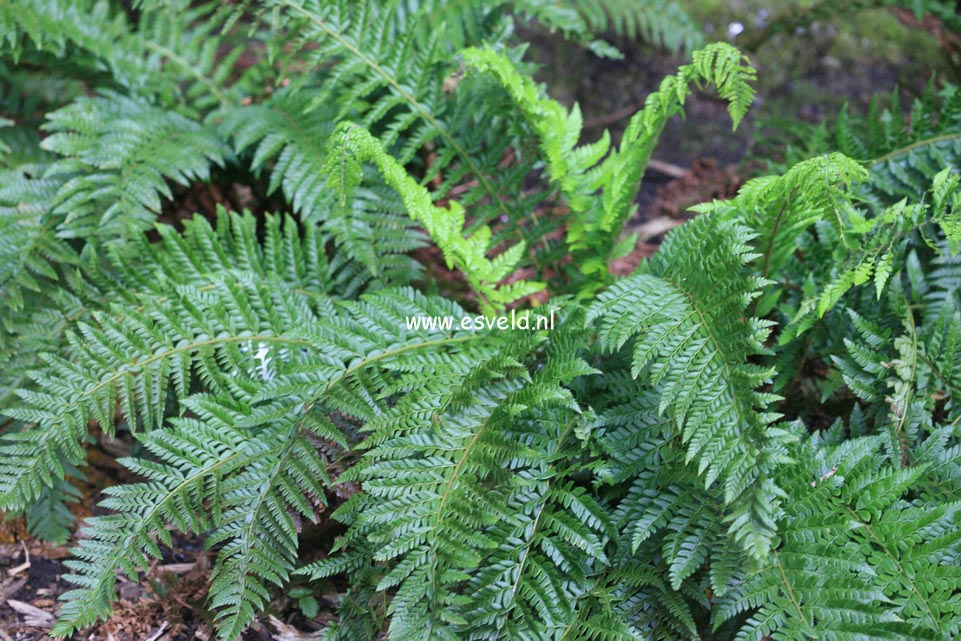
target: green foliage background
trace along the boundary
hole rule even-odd
[[[75,533],[69,510],[90,446],[125,431],[135,448],[121,463],[137,480],[105,490],[104,513],[81,523],[54,636],[65,637],[110,615],[118,572],[136,577],[180,532],[201,536],[216,557],[207,601],[220,638],[234,640],[293,576],[348,585],[324,639],[531,639],[954,639],[961,635],[961,410],[954,393],[961,393],[961,91],[934,81],[906,115],[897,96],[861,119],[842,112],[832,127],[791,129],[798,141],[769,175],[753,178],[730,200],[705,203],[629,276],[617,278],[609,267],[636,244],[623,232],[659,135],[694,90],[715,91],[737,128],[754,99],[753,63],[730,44],[708,44],[675,2],[273,0],[220,3],[20,0],[0,6],[3,123],[0,165],[0,510],[25,514],[34,535],[64,543]],[[614,146],[608,133],[585,143],[581,109],[564,107],[533,79],[514,25],[530,18],[603,56],[619,52],[596,34],[635,36],[690,53],[690,62],[663,80]],[[537,305],[558,311],[554,331],[469,332],[410,329],[404,318],[498,313]],[[319,562],[299,561],[300,523],[328,518],[330,501],[343,534]],[[249,196],[205,216],[184,211],[187,193],[241,184]],[[913,3],[915,10],[942,15],[945,3]]]

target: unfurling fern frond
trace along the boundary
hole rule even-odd
[[[620,148],[609,154],[609,137],[607,133],[595,143],[578,147],[582,126],[580,110],[576,105],[570,112],[555,100],[544,97],[533,80],[520,74],[507,58],[490,50],[469,49],[463,53],[466,66],[494,74],[504,86],[537,134],[546,162],[550,180],[557,183],[573,214],[568,225],[568,244],[575,253],[575,264],[586,274],[604,274],[623,226],[633,211],[633,202],[640,186],[640,180],[663,128],[670,117],[680,112],[691,84],[703,81],[716,86],[721,97],[729,102],[729,110],[736,127],[753,99],[754,91],[750,84],[756,73],[737,50],[725,44],[716,44],[694,53],[693,62],[682,67],[676,76],[670,76],[663,81],[658,91],[648,96],[644,108],[632,118],[623,136]]]
[[[307,53],[307,60],[324,67],[332,65],[332,70],[313,99],[313,108],[336,101],[342,118],[355,109],[362,114],[361,124],[377,133],[385,146],[395,151],[402,162],[408,162],[424,144],[439,137],[452,148],[458,148],[455,135],[445,125],[443,115],[446,110],[442,79],[447,72],[437,62],[442,59],[437,38],[433,36],[424,42],[419,42],[414,31],[401,32],[403,25],[396,22],[395,3],[337,1],[328,3],[315,0],[271,0],[284,13],[305,41],[318,45]],[[463,154],[461,161],[472,165],[474,160]],[[364,109],[367,103],[376,103],[376,109]]]
[[[698,205],[691,209],[703,213],[718,211],[720,216],[737,217],[758,234],[752,243],[760,255],[756,260],[757,273],[765,278],[778,279],[789,264],[797,247],[797,240],[806,230],[819,221],[827,221],[835,227],[839,236],[843,238],[853,216],[848,189],[853,183],[866,179],[869,173],[858,162],[841,154],[836,153],[800,162],[780,176],[768,176],[752,179],[740,189],[736,198]],[[766,292],[756,307],[756,313],[763,317],[775,306],[780,293],[780,287]]]
[[[511,114],[501,113],[492,100],[483,105],[449,97],[444,80],[458,75],[455,62],[435,32],[425,39],[418,38],[419,30],[430,21],[423,14],[442,8],[427,4],[412,12],[407,10],[407,3],[383,3],[372,0],[325,2],[314,0],[272,0],[304,46],[305,59],[323,69],[316,92],[312,92],[309,110],[336,103],[338,119],[349,117],[371,131],[402,164],[410,163],[423,148],[437,147],[436,159],[427,172],[430,178],[450,168],[462,185],[476,180],[472,202],[486,200],[497,213],[478,217],[483,221],[500,215],[510,219],[514,212],[503,202],[505,194],[500,181],[502,156],[485,157],[512,140],[499,138],[490,149],[476,141],[490,142],[489,131],[502,131]],[[502,42],[509,30],[487,26],[486,17],[479,35],[489,35],[492,42]],[[454,3],[449,8],[455,17],[470,13],[471,3]],[[458,126],[465,113],[481,117],[482,122],[466,127]],[[466,44],[480,44],[484,38]]]
[[[730,530],[754,557],[763,561],[771,548],[783,493],[772,480],[774,469],[786,460],[780,443],[785,433],[771,424],[778,416],[767,412],[767,406],[778,398],[757,390],[773,373],[748,360],[766,351],[763,345],[771,323],[747,316],[745,309],[766,281],[756,276],[742,275],[743,266],[757,257],[748,243],[754,235],[746,228],[707,214],[670,233],[656,256],[635,276],[622,280],[600,296],[591,313],[599,320],[601,344],[610,351],[633,341],[632,376],[642,376],[659,389],[659,412],[669,412],[687,450],[686,461],[695,461],[707,487],[721,480],[725,502],[731,505]]]

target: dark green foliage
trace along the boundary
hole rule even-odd
[[[836,131],[771,175],[753,179],[733,199],[705,204],[630,276],[614,278],[609,263],[634,247],[625,233],[641,178],[662,130],[700,83],[714,87],[737,126],[753,99],[754,68],[738,50],[721,43],[698,50],[645,101],[615,150],[608,134],[584,144],[580,110],[564,108],[535,83],[512,30],[517,17],[533,19],[600,53],[615,54],[604,32],[688,48],[699,39],[672,2],[273,0],[235,3],[139,2],[126,10],[107,2],[22,2],[0,8],[0,103],[11,117],[0,131],[0,510],[25,515],[32,533],[63,542],[75,531],[65,504],[76,499],[89,449],[117,435],[134,442],[122,464],[135,479],[106,490],[100,513],[82,523],[54,636],[68,637],[109,616],[119,573],[136,578],[182,533],[201,538],[214,559],[207,603],[219,638],[234,641],[296,575],[344,587],[323,639],[572,641],[798,639],[952,639],[961,634],[961,534],[961,277],[956,88],[931,89],[906,117],[892,104],[858,124],[842,113]],[[556,320],[550,330],[468,330],[459,321],[538,311]],[[300,526],[322,520],[340,536],[305,565]],[[410,323],[435,316],[454,320],[448,329]]]
[[[592,314],[598,316],[600,345],[605,349],[618,349],[633,338],[631,372],[634,377],[641,375],[659,390],[658,412],[669,412],[687,450],[685,462],[695,461],[706,486],[721,482],[725,504],[731,505],[730,532],[758,560],[768,557],[783,492],[772,482],[774,468],[788,460],[781,446],[783,432],[770,424],[778,416],[766,412],[767,406],[778,398],[757,391],[772,372],[747,361],[752,356],[763,354],[770,323],[743,315],[746,308],[765,281],[752,275],[741,275],[742,266],[757,256],[750,251],[751,230],[713,216],[702,216],[668,237],[656,256],[635,276],[624,279],[600,295]]]

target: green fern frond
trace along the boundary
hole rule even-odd
[[[120,87],[166,107],[180,106],[192,117],[216,104],[226,104],[235,100],[227,84],[235,70],[233,66],[244,49],[237,47],[224,56],[221,47],[227,43],[226,34],[236,20],[239,7],[227,7],[215,2],[191,6],[185,2],[148,4],[141,7],[138,25],[131,25],[125,14],[109,3],[99,0],[58,0],[50,2],[28,0],[0,8],[0,29],[6,46],[15,60],[33,57],[35,50],[50,54],[59,66],[77,64],[103,73],[93,84],[99,88]],[[40,60],[41,64],[50,64],[49,60]]]
[[[269,194],[281,188],[292,209],[306,218],[320,218],[332,200],[325,193],[326,184],[323,168],[327,141],[334,127],[335,111],[329,107],[308,111],[309,96],[305,93],[296,93],[286,88],[273,94],[262,103],[233,107],[219,112],[216,117],[227,136],[233,137],[236,152],[252,151],[251,168],[256,171],[269,170]]]
[[[105,92],[95,97],[78,99],[66,107],[50,114],[43,128],[51,134],[42,143],[43,148],[63,157],[46,171],[48,176],[65,175],[67,179],[58,191],[53,203],[54,212],[66,216],[58,228],[59,236],[73,238],[97,237],[106,238],[126,238],[134,232],[151,228],[161,209],[162,199],[172,197],[167,180],[187,186],[192,180],[208,180],[212,165],[223,165],[226,150],[222,141],[199,124],[177,114],[113,92]]]
[[[611,31],[620,36],[633,40],[638,38],[674,52],[683,50],[692,51],[702,44],[703,36],[681,4],[670,0],[650,0],[643,2],[635,2],[620,0],[574,0],[570,3],[588,23],[593,32],[600,33]]]
[[[128,554],[131,544],[155,556],[158,549],[147,534],[168,521],[181,531],[200,532],[214,526],[208,544],[223,543],[214,570],[210,597],[222,638],[234,639],[267,600],[266,583],[283,584],[292,569],[296,553],[296,530],[288,509],[312,519],[315,510],[311,497],[323,497],[324,466],[312,439],[319,438],[346,446],[347,442],[326,416],[326,412],[348,410],[365,419],[385,415],[386,403],[376,398],[357,399],[356,392],[383,380],[381,372],[416,367],[423,385],[425,360],[433,350],[470,341],[474,336],[436,336],[426,332],[410,335],[402,319],[409,315],[459,311],[407,292],[400,296],[383,294],[341,311],[322,301],[323,323],[303,298],[284,292],[281,281],[267,283],[266,292],[251,284],[242,286],[226,278],[205,292],[180,288],[194,303],[161,304],[140,312],[184,333],[198,324],[194,339],[138,359],[141,378],[159,388],[169,367],[175,385],[180,386],[192,366],[207,387],[218,392],[217,397],[194,396],[184,404],[197,418],[173,419],[173,430],[154,430],[139,437],[166,465],[150,461],[126,461],[129,468],[151,480],[146,486],[128,486],[119,493],[133,492],[132,502],[110,501],[104,505],[120,513],[92,523],[93,531],[77,550],[82,562],[74,565],[81,590],[71,594],[55,632],[61,636],[104,616],[110,606],[114,568],[131,572],[142,567],[146,557]],[[156,418],[142,397],[147,386],[135,380],[119,390],[121,405],[127,404],[124,388],[136,387],[135,408],[129,409],[131,421]],[[221,439],[204,438],[203,446],[220,448],[204,457],[183,441],[208,431],[223,431]],[[27,434],[64,431],[48,421]],[[6,501],[25,488],[22,484],[4,488]],[[450,361],[437,357],[434,367],[441,373]],[[154,364],[174,359],[166,368]],[[10,411],[23,418],[29,411]],[[107,426],[110,415],[99,419]]]
[[[15,311],[24,308],[24,291],[41,292],[43,283],[57,280],[56,265],[70,265],[79,262],[75,251],[54,233],[61,218],[53,213],[53,203],[57,192],[62,186],[63,180],[42,178],[43,166],[28,165],[2,172],[0,192],[0,299],[5,309]]]
[[[905,269],[907,257],[915,236],[920,237],[922,243],[941,253],[950,253],[950,247],[939,247],[936,238],[940,230],[949,246],[961,242],[961,193],[959,177],[949,166],[936,174],[931,187],[931,205],[921,202],[910,204],[904,199],[882,211],[875,218],[865,219],[859,215],[855,216],[849,226],[852,237],[861,236],[856,249],[848,251],[842,243],[836,249],[838,267],[832,271],[829,281],[822,285],[822,291],[816,296],[806,296],[780,339],[785,342],[809,328],[816,318],[822,317],[839,302],[847,291],[873,280],[879,299],[892,277],[897,277]]]
[[[348,203],[340,204],[336,194],[327,188],[328,175],[325,166],[328,141],[333,129],[335,114],[332,108],[307,109],[311,99],[306,92],[296,93],[281,89],[263,103],[224,110],[217,117],[226,134],[233,137],[238,154],[252,149],[251,168],[258,172],[270,168],[269,193],[281,188],[287,201],[307,224],[320,222],[346,254],[369,268],[372,276],[391,284],[408,284],[420,274],[417,264],[406,255],[425,244],[405,212],[386,196],[387,189],[360,189]]]
[[[160,231],[164,240],[158,247],[144,241],[113,251],[114,272],[95,264],[88,275],[104,286],[85,295],[110,298],[117,302],[108,312],[93,306],[78,314],[63,355],[43,355],[44,366],[32,372],[33,385],[13,390],[23,399],[19,408],[4,408],[4,414],[38,426],[4,434],[3,482],[0,486],[0,500],[6,509],[21,509],[57,478],[63,478],[65,463],[77,464],[84,457],[78,442],[86,432],[88,418],[95,418],[107,432],[113,431],[117,403],[128,426],[149,429],[161,425],[171,387],[182,398],[198,379],[217,390],[235,389],[231,379],[243,371],[256,376],[265,363],[255,355],[265,345],[306,344],[310,341],[289,334],[311,323],[314,315],[308,304],[338,285],[349,289],[357,271],[327,262],[323,238],[310,227],[302,240],[295,235],[296,227],[289,219],[282,230],[279,217],[268,219],[263,247],[257,242],[258,229],[252,216],[229,216],[222,211],[216,231],[200,218],[187,225],[183,238],[168,227]],[[56,398],[71,398],[71,403],[59,403]],[[60,333],[68,330],[60,318]],[[142,262],[130,261],[135,254]]]
[[[373,434],[366,440],[364,462],[347,473],[347,478],[362,480],[365,493],[354,495],[340,513],[352,519],[347,540],[374,542],[374,561],[393,561],[377,588],[397,588],[391,603],[390,639],[423,638],[426,629],[435,638],[548,638],[572,622],[578,599],[587,596],[580,584],[606,562],[604,544],[611,531],[603,509],[589,494],[563,477],[569,465],[566,445],[574,437],[577,406],[561,383],[595,371],[570,353],[561,329],[547,347],[544,366],[530,375],[522,362],[545,340],[529,332],[497,339],[477,365],[451,371],[406,396],[394,407],[367,425]],[[545,411],[556,419],[548,423],[537,417]]]
[[[782,480],[782,485],[798,499],[785,505],[786,517],[781,527],[782,544],[771,566],[745,575],[720,602],[714,625],[741,612],[751,613],[740,634],[795,638],[830,635],[840,639],[947,639],[957,635],[961,621],[957,592],[961,576],[955,565],[959,535],[949,524],[956,518],[957,502],[936,505],[912,505],[907,498],[908,488],[928,474],[925,466],[901,468],[887,464],[876,453],[880,438],[854,438],[838,446],[828,446],[816,436],[808,439],[794,457],[803,464],[789,470],[790,481]]]
[[[341,118],[356,111],[360,124],[374,132],[387,148],[403,163],[409,162],[418,150],[435,140],[448,149],[478,182],[479,187],[495,204],[500,203],[500,194],[489,176],[497,167],[483,167],[463,145],[459,136],[445,121],[448,110],[443,79],[452,69],[447,53],[434,35],[422,42],[418,41],[416,29],[398,34],[397,2],[383,3],[367,0],[360,2],[340,1],[324,3],[313,0],[272,0],[271,5],[280,9],[303,40],[318,45],[306,52],[306,60],[323,68],[338,62],[323,79],[321,90],[312,100],[315,108],[336,100]],[[506,206],[498,205],[503,215],[511,214]]]
[[[632,118],[623,136],[620,148],[608,154],[609,138],[607,134],[593,144],[577,147],[582,127],[582,119],[578,106],[569,111],[557,102],[545,97],[531,78],[521,75],[507,58],[491,50],[469,49],[463,53],[466,65],[479,71],[491,73],[501,82],[536,133],[545,156],[550,181],[556,182],[574,214],[568,224],[568,244],[577,257],[574,261],[585,274],[606,273],[607,265],[622,228],[632,212],[641,177],[667,119],[681,111],[690,85],[703,80],[717,87],[720,96],[729,102],[729,110],[736,127],[753,99],[754,91],[750,84],[755,76],[755,71],[737,50],[725,44],[715,44],[694,53],[692,63],[681,68],[677,75],[666,78],[658,91],[648,96],[644,108]]]
[[[330,176],[330,185],[341,193],[342,198],[360,183],[363,174],[362,163],[370,161],[376,165],[385,181],[401,198],[410,216],[423,226],[433,241],[443,252],[448,268],[457,268],[467,279],[472,288],[481,298],[482,309],[489,311],[500,309],[506,304],[541,289],[543,284],[517,281],[508,285],[498,286],[499,282],[511,274],[524,253],[526,247],[519,242],[491,259],[486,258],[492,232],[485,225],[468,236],[464,236],[465,214],[463,207],[457,201],[451,201],[447,208],[434,205],[428,191],[409,176],[397,160],[387,154],[382,144],[367,131],[349,123],[344,123],[336,129],[329,143],[333,152],[328,158],[326,168]]]
[[[765,281],[755,276],[736,276],[745,264],[757,258],[748,244],[754,235],[748,229],[706,214],[669,234],[659,252],[639,275],[622,280],[600,296],[590,314],[599,320],[599,335],[603,348],[614,351],[633,339],[632,376],[642,376],[660,390],[659,412],[669,411],[687,449],[686,461],[695,461],[707,487],[722,480],[725,502],[731,504],[730,529],[758,561],[766,558],[772,542],[783,493],[770,479],[774,469],[787,460],[779,443],[784,432],[770,425],[777,416],[765,410],[774,397],[757,390],[773,373],[748,360],[767,351],[763,345],[770,323],[745,316],[745,309]],[[722,281],[713,275],[722,273],[727,274]]]

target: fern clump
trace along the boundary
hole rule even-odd
[[[961,187],[954,155],[957,91],[929,92],[909,116],[874,111],[863,132],[843,115],[830,143],[746,183],[734,198],[700,205],[631,275],[617,277],[610,264],[635,247],[628,226],[644,170],[666,124],[701,86],[716,91],[737,127],[754,99],[755,68],[740,51],[722,42],[705,46],[673,2],[404,1],[278,0],[201,3],[140,2],[128,12],[108,2],[21,2],[1,9],[0,72],[12,82],[49,81],[62,90],[37,96],[0,129],[0,511],[24,515],[33,535],[73,546],[52,636],[68,638],[110,616],[120,575],[136,579],[182,534],[200,538],[213,558],[206,605],[218,638],[233,641],[294,581],[332,582],[342,588],[322,638],[356,640],[951,639],[961,634],[960,534],[961,439]],[[603,31],[689,50],[691,61],[660,82],[614,148],[609,133],[584,143],[581,110],[564,107],[535,82],[512,27],[529,17],[600,54],[617,55]],[[131,480],[105,490],[98,512],[75,528],[69,510],[92,449],[115,437],[132,445],[119,461]],[[534,311],[550,314],[551,327],[492,331],[461,322]],[[337,539],[323,550],[304,550],[303,524],[328,526]],[[674,24],[642,9],[673,8]]]

